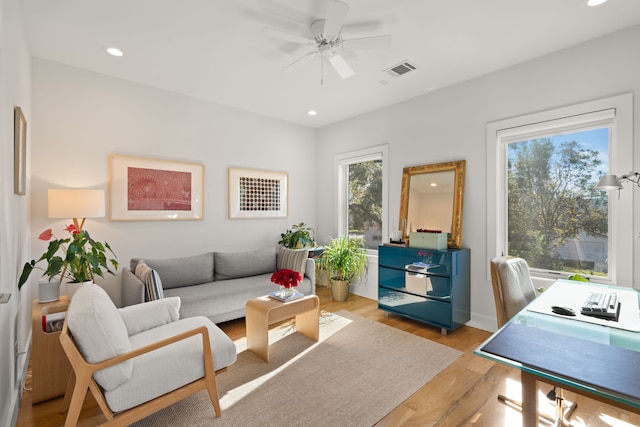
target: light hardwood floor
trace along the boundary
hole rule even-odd
[[[462,356],[378,423],[378,427],[397,426],[441,426],[516,427],[522,424],[519,412],[497,401],[497,395],[501,393],[515,398],[519,398],[519,371],[489,361],[473,355],[473,350],[489,336],[488,332],[465,326],[446,336],[440,334],[440,329],[401,317],[386,314],[378,309],[375,301],[353,295],[345,302],[335,302],[331,300],[329,289],[320,287],[318,291],[322,310],[333,312],[340,310],[347,310],[362,316],[446,345],[464,352]],[[571,419],[574,426],[617,427],[640,426],[640,415],[621,410],[588,398],[567,392],[565,396],[571,400],[577,399],[578,407]],[[64,415],[59,412],[61,398],[38,404],[32,405],[30,393],[24,390],[17,425],[19,427],[37,426],[41,427],[58,426],[64,424]],[[92,397],[88,396],[81,415],[80,426],[94,426],[105,421]],[[219,325],[234,340],[245,336],[244,318]],[[552,414],[554,406],[541,396],[551,388],[539,382],[541,410]],[[30,388],[30,377],[26,382],[26,388]]]

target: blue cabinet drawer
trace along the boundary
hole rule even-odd
[[[448,276],[457,274],[457,266],[452,255],[455,250],[443,251],[402,247],[379,246],[379,260],[380,266],[399,269],[404,269],[409,265],[415,264],[424,265],[431,265],[428,268],[429,273]]]
[[[451,287],[451,279],[447,277],[438,276],[427,273],[396,269],[384,267],[379,267],[379,287],[390,288],[418,295],[445,300],[450,299],[452,290]]]
[[[448,330],[454,330],[470,320],[470,250],[465,248],[458,249],[436,250],[387,245],[380,245],[379,250],[378,275],[378,307],[383,310],[415,319]]]
[[[380,287],[378,296],[379,308],[389,311],[395,312],[415,319],[445,328],[452,328],[451,311],[451,305],[447,302],[441,301],[404,292],[398,292],[393,290]]]

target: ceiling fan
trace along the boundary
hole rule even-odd
[[[275,37],[302,45],[310,46],[314,49],[282,69],[283,71],[288,69],[308,58],[319,56],[321,68],[321,84],[324,59],[325,57],[336,72],[343,80],[353,76],[355,72],[339,52],[346,50],[373,49],[391,47],[391,35],[385,35],[348,39],[341,39],[341,32],[343,24],[350,7],[347,3],[337,0],[327,0],[327,14],[325,18],[314,21],[309,28],[311,37],[306,37],[267,27],[262,31]]]

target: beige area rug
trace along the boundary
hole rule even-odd
[[[246,349],[246,340],[237,341],[238,361],[217,377],[223,416],[217,418],[205,390],[138,422],[135,426],[341,426],[372,426],[460,356],[461,352],[431,341],[345,311],[334,313],[322,313],[319,343],[295,332],[293,324],[281,326],[270,332],[270,362],[266,363]]]

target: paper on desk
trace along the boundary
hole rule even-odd
[[[626,288],[618,287],[614,290],[591,285],[589,283],[564,280],[559,280],[553,285],[548,288],[527,306],[527,310],[559,317],[621,329],[640,333],[640,319],[638,299],[638,292]],[[618,322],[584,315],[580,313],[583,302],[593,291],[600,292],[616,292],[621,306]],[[551,307],[555,305],[570,307],[576,312],[576,316],[565,316],[553,313]]]

